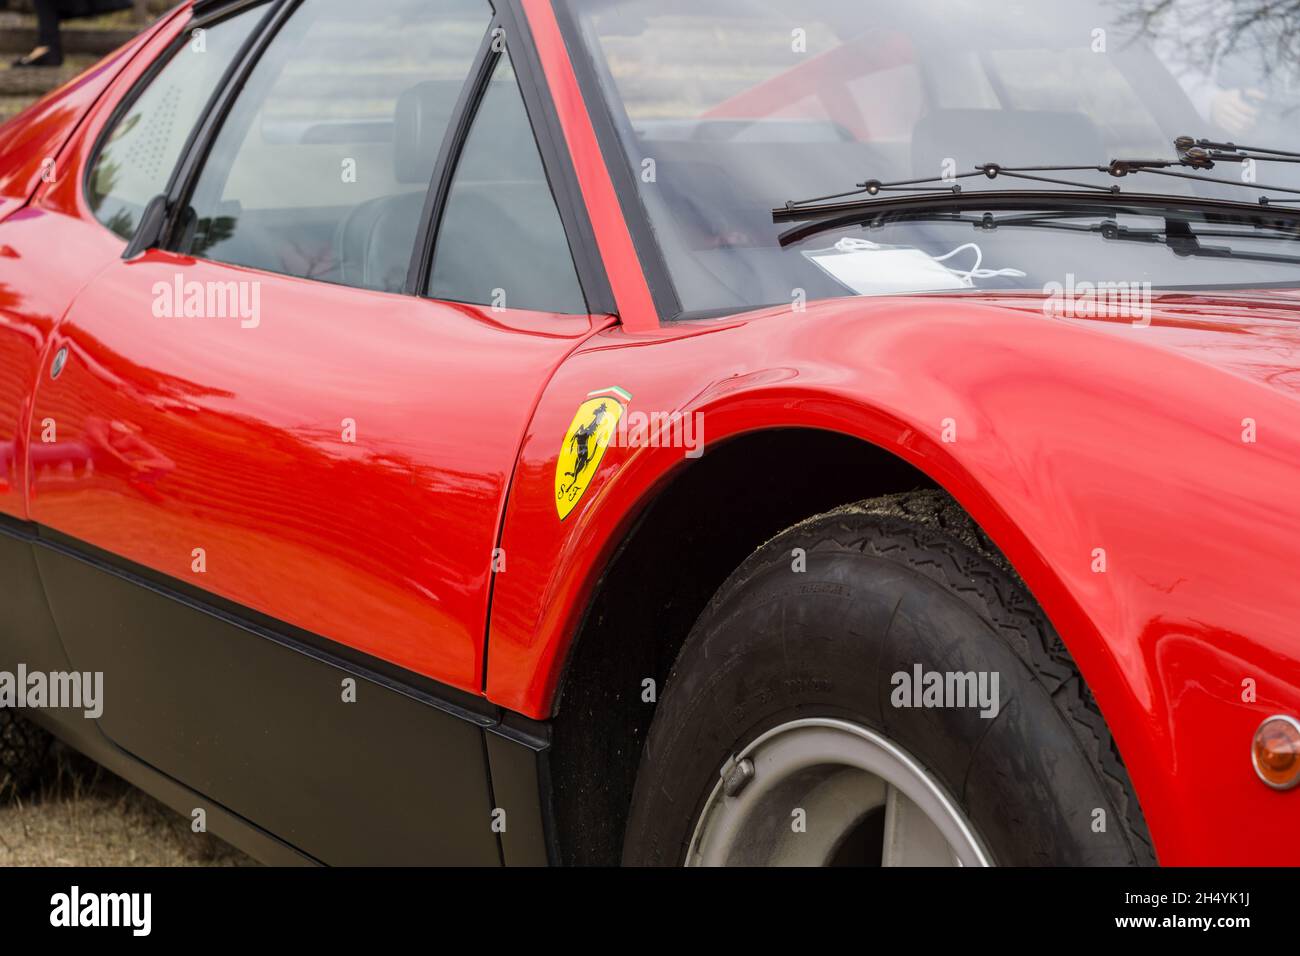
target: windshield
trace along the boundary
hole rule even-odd
[[[851,190],[866,179],[892,181],[951,176],[992,161],[1007,166],[1105,164],[1114,158],[1177,159],[1173,139],[1183,135],[1300,152],[1300,15],[1292,5],[1256,0],[867,0],[567,0],[569,27],[590,55],[579,64],[603,97],[640,206],[684,314],[725,311],[836,296],[973,289],[1047,290],[1066,282],[1134,282],[1160,289],[1300,285],[1300,246],[1293,232],[1210,225],[1193,213],[1129,208],[1070,212],[1068,229],[1041,220],[988,230],[968,211],[954,221],[918,216],[836,226],[783,245],[779,238],[792,224],[773,222],[772,210],[790,201]],[[1101,172],[1070,173],[1066,179],[1136,192],[1220,198],[1253,204],[1272,186],[1300,188],[1300,164],[1220,164],[1203,176],[1249,182],[1251,188],[1144,173],[1116,180]],[[1026,181],[963,181],[963,190],[1065,188]],[[1174,229],[1205,238],[1174,243],[1164,237]]]

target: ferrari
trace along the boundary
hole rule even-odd
[[[0,128],[0,786],[18,794],[37,784],[56,738],[258,859],[274,864],[1054,866],[1300,864],[1300,153],[1297,27],[1287,7],[1187,0],[312,0],[191,0]]]

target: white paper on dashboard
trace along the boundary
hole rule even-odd
[[[834,247],[826,249],[804,251],[804,256],[837,281],[859,295],[878,295],[914,292],[968,289],[972,284],[920,249],[867,244],[859,240],[848,249]]]

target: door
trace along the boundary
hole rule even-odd
[[[57,422],[58,440],[99,449],[93,469],[33,475],[30,511],[53,544],[39,559],[60,631],[75,668],[105,672],[104,731],[120,746],[307,851],[331,862],[373,860],[374,833],[357,833],[357,812],[379,821],[395,859],[476,860],[493,846],[479,726],[487,610],[500,518],[516,455],[536,397],[558,362],[607,318],[591,316],[530,119],[500,26],[483,0],[315,1],[283,5],[249,56],[233,96],[186,156],[160,243],[103,271],[76,299],[53,344],[69,351],[61,373],[39,385],[34,422]]]

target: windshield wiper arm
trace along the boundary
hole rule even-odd
[[[1213,161],[1240,162],[1249,159],[1272,162],[1300,162],[1300,152],[1289,151],[1271,148],[1242,145],[1180,135],[1174,142],[1180,156],[1186,155],[1193,162],[1204,162],[1212,166]]]
[[[1014,167],[991,162],[978,165],[971,171],[951,175],[885,182],[874,178],[857,184],[855,190],[787,202],[771,211],[775,222],[799,221],[846,212],[849,203],[830,201],[856,196],[875,197],[854,201],[853,206],[860,209],[885,208],[897,205],[896,199],[932,196],[941,202],[944,195],[963,195],[960,181],[980,176],[992,181],[1001,177],[1067,186],[1080,190],[1112,195],[1123,195],[1119,184],[1105,185],[1041,175],[1042,173],[1101,172],[1116,178],[1145,173],[1293,195],[1298,199],[1260,195],[1257,204],[1300,201],[1300,189],[1173,171],[1176,167],[1209,171],[1219,162],[1243,163],[1247,161],[1293,163],[1300,162],[1300,153],[1257,147],[1239,147],[1234,144],[1182,136],[1173,141],[1179,158],[1171,159],[1116,158],[1106,165],[1051,165]],[[880,196],[883,193],[907,193],[905,197]]]

